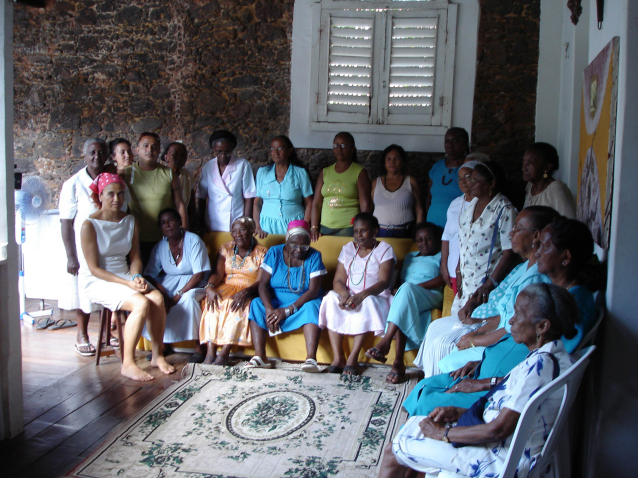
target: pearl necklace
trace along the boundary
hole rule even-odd
[[[357,245],[354,256],[353,257],[348,268],[348,276],[346,284],[346,287],[348,287],[348,283],[352,283],[352,285],[359,285],[363,280],[363,290],[365,290],[366,282],[367,270],[368,264],[372,256],[374,251],[380,242],[375,240],[375,244],[368,256],[366,260],[363,272],[358,282],[351,281],[350,278],[353,274],[352,273],[352,268],[355,261],[358,256],[358,252],[361,246]]]

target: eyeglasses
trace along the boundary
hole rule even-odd
[[[278,148],[271,147],[270,150],[271,153],[277,151],[277,152],[281,152],[287,150],[287,148],[285,147],[276,147]]]
[[[346,143],[336,144],[337,143],[333,144],[333,149],[339,149],[337,148],[344,149],[348,147],[348,145]]]
[[[457,181],[459,183],[466,181],[468,181],[468,182],[472,179],[471,175],[467,175],[461,178],[458,178]]]
[[[292,244],[288,244],[291,250],[300,250],[304,252],[306,252],[309,250],[310,246],[308,245],[302,245]]]

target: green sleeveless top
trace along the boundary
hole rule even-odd
[[[140,242],[155,242],[161,240],[163,236],[158,223],[159,212],[168,207],[175,207],[172,194],[172,171],[169,167],[158,164],[157,168],[152,171],[145,171],[140,168],[138,162],[124,169],[124,179],[128,187],[131,198],[129,205],[129,210],[135,218],[138,224]]]
[[[336,173],[335,168],[336,164],[323,169],[323,186],[321,190],[323,201],[321,220],[321,225],[334,229],[338,229],[350,227],[352,218],[360,212],[359,195],[357,185],[358,177],[363,167],[358,164],[353,162],[345,172],[341,173]]]

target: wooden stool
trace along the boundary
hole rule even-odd
[[[122,351],[124,345],[122,323],[121,316],[124,312],[117,311],[113,312],[107,308],[103,308],[100,315],[99,330],[96,353],[96,366],[99,365],[100,359],[103,356],[117,355],[116,350],[110,345],[111,333],[110,327],[112,314],[114,313],[117,327],[119,346],[120,353],[119,355],[122,359]],[[104,349],[103,348],[103,343],[105,344]]]

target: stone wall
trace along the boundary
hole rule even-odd
[[[15,97],[15,155],[19,170],[43,176],[57,192],[62,182],[82,166],[81,150],[85,137],[97,136],[109,139],[122,136],[133,141],[142,130],[158,131],[164,142],[182,139],[190,151],[188,167],[197,171],[209,157],[208,135],[217,128],[230,128],[239,138],[238,152],[256,165],[266,162],[269,138],[288,131],[290,100],[290,64],[293,0],[113,0],[107,1],[69,0],[55,2],[51,8],[39,9],[16,5],[14,19]],[[481,0],[482,11],[473,124],[473,144],[503,163],[511,174],[517,176],[524,146],[533,141],[540,0],[524,1]],[[330,162],[330,150],[300,150],[299,155],[308,164],[313,178]],[[427,182],[427,171],[440,154],[411,153],[410,171],[422,182]],[[379,152],[360,152],[364,162],[374,176]]]

